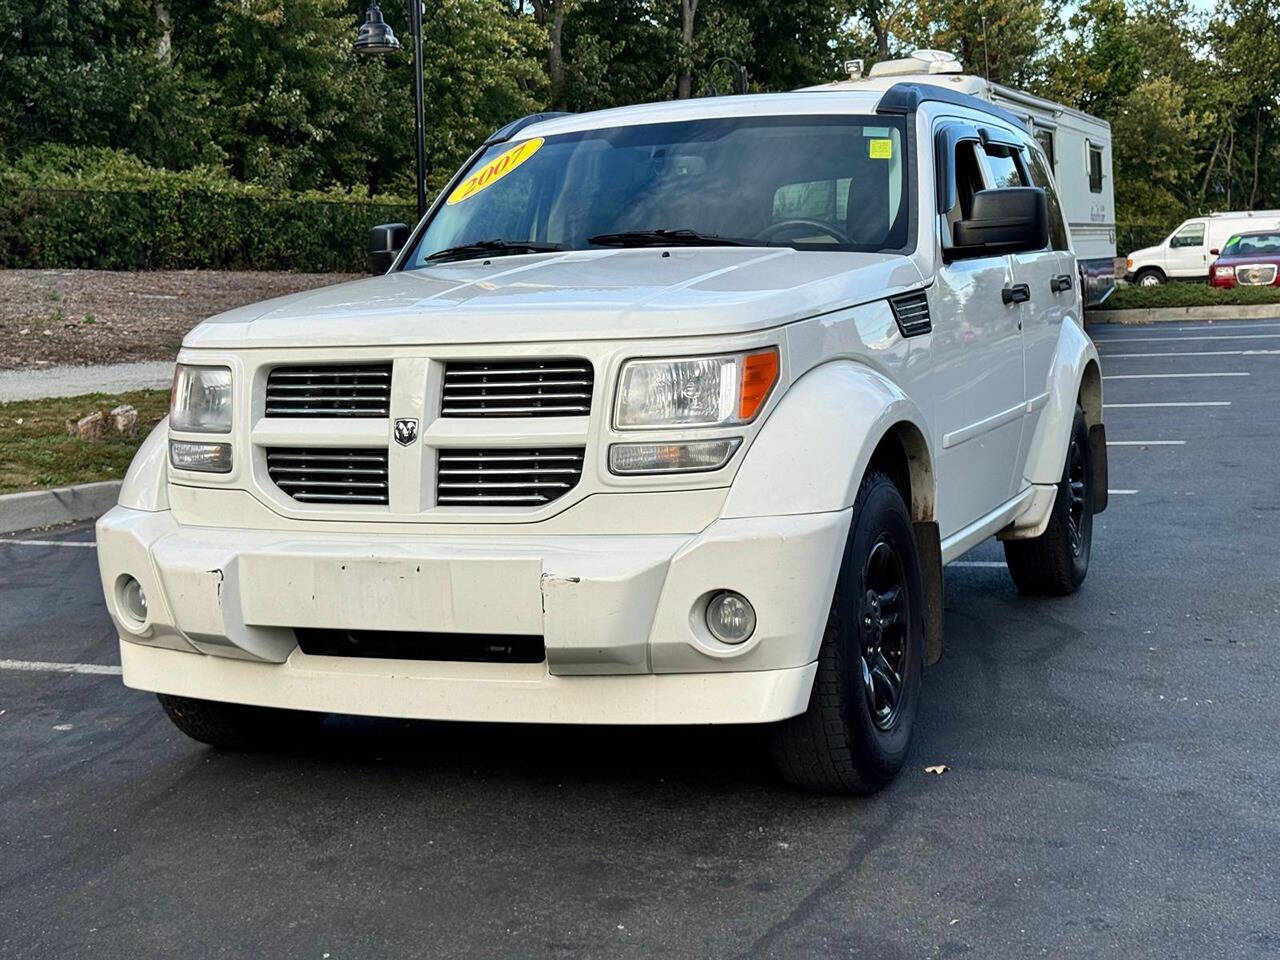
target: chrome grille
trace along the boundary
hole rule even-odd
[[[594,371],[587,360],[535,360],[523,359],[518,361],[450,362],[445,365],[442,405],[442,417],[587,416],[590,411]]]
[[[271,370],[267,382],[265,416],[270,417],[387,417],[389,412],[392,371],[391,363],[369,365],[317,366],[301,366],[279,367]]]
[[[1261,286],[1270,285],[1275,282],[1277,274],[1277,266],[1270,264],[1257,264],[1237,267],[1236,272],[1237,282],[1242,285],[1257,285]]]
[[[536,507],[560,498],[579,483],[583,467],[584,447],[534,450],[474,449],[441,449],[438,454],[437,479],[437,504],[441,506],[503,506]]]
[[[277,487],[297,501],[308,503],[388,504],[388,454],[386,448],[335,449],[319,448],[268,448],[266,452],[268,474]]]
[[[927,295],[923,290],[902,295],[889,300],[902,336],[907,337],[925,334],[931,331],[931,320]]]

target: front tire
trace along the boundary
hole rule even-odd
[[[1083,410],[1077,405],[1063,471],[1048,525],[1042,535],[1034,539],[1003,541],[1006,561],[1012,579],[1020,592],[1029,595],[1063,596],[1075,592],[1087,576],[1091,548],[1094,502],[1093,461],[1088,428]]]
[[[276,750],[300,745],[323,724],[326,714],[252,706],[157,694],[158,699],[167,716],[178,729],[192,739],[223,749],[253,751]]]
[[[863,480],[853,508],[853,518],[818,659],[818,667],[806,712],[773,727],[771,751],[780,774],[793,785],[819,793],[862,794],[874,792],[894,777],[906,760],[918,707],[923,661],[923,590],[911,518],[898,488],[886,474],[872,470]]]
[[[1166,278],[1162,271],[1155,268],[1144,268],[1138,272],[1135,278],[1135,285],[1142,287],[1149,287],[1160,286],[1166,282]]]

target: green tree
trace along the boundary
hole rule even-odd
[[[11,156],[41,142],[58,142],[76,145],[127,148],[158,164],[181,166],[218,158],[214,131],[207,123],[207,93],[171,62],[164,47],[165,27],[147,0],[8,0],[0,5],[0,149]]]
[[[968,72],[1016,87],[1028,87],[1042,75],[1046,54],[1059,30],[1058,4],[1047,0],[922,0],[908,6],[895,22],[895,32],[909,47],[930,47],[957,53]]]

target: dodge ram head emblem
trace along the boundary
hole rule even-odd
[[[409,446],[417,439],[418,431],[418,419],[396,419],[394,426],[394,436],[397,443],[403,446]]]

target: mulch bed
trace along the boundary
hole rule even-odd
[[[83,270],[0,270],[0,369],[38,368],[56,364],[75,365],[173,359],[186,332],[201,320],[234,307],[306,289],[357,279],[357,275],[235,271],[179,271],[123,272]]]

